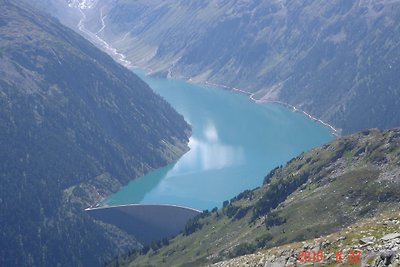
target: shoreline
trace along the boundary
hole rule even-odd
[[[220,84],[213,83],[208,81],[200,82],[193,82],[191,78],[187,78],[183,77],[182,79],[189,83],[197,84],[216,87],[247,95],[253,101],[257,104],[266,103],[274,103],[282,105],[288,108],[292,109],[293,112],[297,112],[301,113],[306,116],[313,121],[319,123],[325,127],[328,127],[331,131],[332,135],[339,137],[340,135],[338,130],[330,124],[321,120],[321,119],[315,117],[303,110],[296,108],[296,106],[290,104],[279,100],[263,100],[255,99],[254,96],[256,94],[238,88]],[[87,30],[84,26],[84,22],[86,19],[86,14],[82,11],[87,7],[78,6],[78,10],[81,12],[82,17],[77,26],[79,30],[86,34],[90,36],[94,35],[95,39],[103,46],[105,50],[111,52],[111,53],[117,61],[121,62],[123,66],[129,69],[139,68],[145,70],[145,75],[150,75],[155,72],[151,68],[147,67],[142,68],[128,60],[126,56],[108,43],[98,35],[106,26],[104,21],[104,17],[102,13],[103,9],[101,9],[101,17],[102,27],[98,32],[94,33]],[[172,65],[168,71],[168,75],[164,78],[169,79],[174,78],[172,74]],[[90,5],[88,8],[91,9]]]
[[[332,125],[318,118],[313,116],[305,111],[296,107],[296,106],[290,104],[279,100],[263,100],[255,99],[254,96],[256,94],[238,88],[220,84],[214,83],[208,81],[200,82],[195,82],[190,78],[181,77],[177,79],[182,80],[192,84],[198,85],[202,85],[210,87],[214,87],[231,91],[237,93],[247,95],[254,103],[259,104],[263,104],[273,103],[278,104],[290,109],[294,112],[301,113],[307,117],[311,120],[320,124],[325,127],[329,128],[331,130],[331,134],[336,137],[340,137],[341,136],[338,129],[337,129]],[[151,76],[155,73],[151,68],[147,67],[141,67],[137,65],[131,65],[131,69],[139,69],[144,70],[146,76]],[[167,76],[169,77],[165,77],[165,79],[175,79],[172,75]]]
[[[338,130],[330,124],[319,119],[311,115],[305,111],[297,108],[297,107],[288,103],[282,101],[276,100],[259,100],[254,98],[255,94],[235,87],[225,86],[227,85],[222,85],[205,81],[204,84],[216,87],[218,87],[226,89],[249,96],[249,98],[257,104],[268,103],[275,103],[286,107],[292,109],[293,112],[296,112],[301,113],[307,117],[311,120],[321,124],[325,127],[329,128],[331,131],[332,135],[339,137],[340,135]]]

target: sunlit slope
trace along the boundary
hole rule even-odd
[[[313,264],[330,267],[351,266],[356,266],[361,264],[361,266],[387,266],[390,262],[394,267],[400,263],[400,251],[397,245],[400,240],[400,212],[385,212],[374,217],[359,221],[347,227],[340,231],[329,235],[306,241],[293,243],[269,249],[262,250],[255,253],[216,263],[210,266],[217,267],[239,267],[248,265],[253,266],[284,266],[291,267],[301,263],[306,264]],[[310,252],[311,258],[306,258],[301,255],[305,252]],[[318,254],[323,256],[314,258],[314,254]]]
[[[400,129],[386,131],[370,130],[335,140],[331,143],[303,154],[292,160],[284,167],[279,167],[266,176],[264,184],[258,189],[246,191],[224,204],[224,208],[213,211],[189,223],[183,234],[173,239],[164,247],[155,246],[143,255],[120,258],[119,262],[131,266],[198,266],[254,252],[262,248],[269,248],[292,242],[305,240],[335,232],[363,218],[371,217],[386,211],[399,211],[400,169]]]

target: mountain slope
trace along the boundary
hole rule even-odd
[[[117,190],[120,186],[150,170],[164,165],[176,159],[186,151],[190,129],[181,115],[177,114],[166,101],[154,94],[148,86],[134,74],[118,64],[83,38],[47,15],[42,15],[32,8],[2,0],[0,6],[0,149],[0,169],[1,181],[0,202],[1,208],[0,231],[0,266],[97,266],[117,253],[129,250],[139,246],[134,238],[109,225],[96,222],[84,213],[83,209],[93,205],[103,197]]]
[[[216,263],[210,266],[217,267],[232,267],[251,266],[255,267],[272,266],[280,267],[287,266],[297,266],[301,263],[315,263],[321,266],[335,267],[344,266],[351,261],[355,267],[361,263],[361,266],[381,267],[386,266],[398,266],[400,263],[400,250],[398,246],[400,239],[400,213],[388,212],[369,219],[362,220],[345,228],[338,232],[311,240],[293,243],[270,249],[258,251],[259,252]],[[314,253],[323,252],[322,260],[314,257]],[[311,253],[311,257],[307,259],[301,253],[307,251]],[[354,251],[360,251],[359,261],[356,257],[352,257]]]
[[[215,209],[190,222],[185,229],[184,233],[169,241],[166,246],[155,246],[144,254],[119,259],[119,263],[131,266],[197,266],[252,253],[262,248],[269,248],[293,242],[306,240],[335,232],[364,218],[372,217],[381,213],[399,211],[400,207],[400,129],[383,131],[371,130],[338,139],[331,143],[303,154],[288,162],[286,166],[277,168],[266,176],[264,184],[260,188],[245,191],[224,204],[222,209]]]
[[[400,117],[396,116],[399,105],[399,82],[400,20],[398,14],[400,10],[400,2],[393,0],[371,1],[364,0],[356,1],[335,0],[328,3],[315,1],[254,1],[246,0],[224,1],[151,1],[107,0],[103,1],[69,1],[91,3],[90,7],[75,12],[76,17],[82,18],[81,25],[94,34],[88,37],[97,43],[102,38],[125,54],[132,63],[159,75],[189,79],[195,82],[210,82],[244,90],[254,94],[253,98],[262,101],[281,101],[293,105],[342,129],[345,134],[372,127],[387,128],[400,126]],[[70,13],[65,21],[71,22]],[[81,13],[85,14],[84,20]]]

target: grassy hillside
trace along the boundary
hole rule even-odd
[[[301,242],[297,242],[269,249],[260,250],[256,253],[243,256],[210,265],[214,267],[232,267],[251,266],[256,267],[269,266],[286,267],[298,266],[301,261],[305,263],[311,264],[315,262],[317,266],[337,267],[342,266],[361,266],[372,266],[376,267],[381,266],[398,266],[400,263],[400,251],[398,244],[400,241],[400,212],[386,212],[372,218],[364,219],[341,230],[332,234],[314,239]],[[300,254],[305,251],[311,252],[311,260],[305,260],[300,255],[300,262],[298,260]],[[313,252],[323,252],[323,261],[314,260]],[[356,264],[357,259],[351,256],[354,251],[360,251],[360,261]],[[337,252],[342,253],[342,259],[336,258]],[[353,263],[349,262],[349,258]]]
[[[94,204],[103,197],[117,190],[120,186],[150,170],[164,165],[176,159],[186,151],[190,128],[181,115],[177,114],[165,100],[154,94],[148,86],[134,74],[120,65],[83,38],[57,21],[28,7],[1,0],[0,5],[0,175],[1,182],[0,199],[1,216],[0,221],[0,266],[96,266],[112,256],[139,246],[132,236],[127,235],[114,227],[96,222],[84,213],[83,209]]]
[[[309,239],[335,232],[364,218],[369,218],[386,211],[399,211],[400,204],[400,129],[394,129],[385,131],[369,130],[336,140],[331,143],[303,154],[288,162],[286,166],[277,168],[265,177],[265,182],[260,188],[245,191],[229,201],[225,202],[223,209],[216,209],[203,215],[196,220],[189,222],[184,233],[169,241],[169,245],[159,248],[155,246],[144,254],[119,259],[119,263],[131,266],[197,266],[203,264],[208,264],[254,252],[262,248],[269,248],[285,244]]]

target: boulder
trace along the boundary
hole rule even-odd
[[[400,238],[400,233],[390,233],[392,234],[388,234],[382,237],[381,240],[386,241],[392,240],[393,239]]]
[[[374,244],[375,238],[376,237],[364,237],[365,238],[361,238],[359,241],[360,244],[363,245],[367,245]]]

